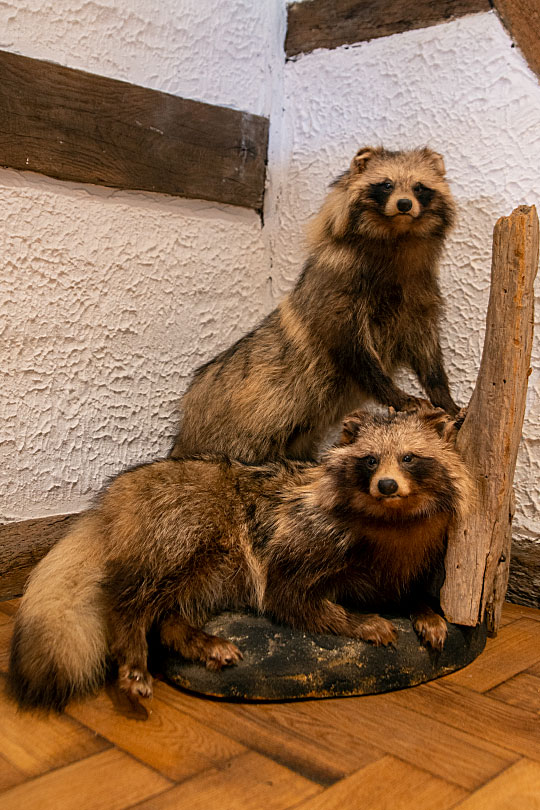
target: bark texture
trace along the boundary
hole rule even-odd
[[[477,499],[468,517],[449,531],[445,582],[441,591],[441,604],[448,621],[471,626],[486,617],[489,632],[497,632],[508,581],[513,507],[512,484],[524,415],[534,324],[534,284],[538,263],[539,236],[538,219],[535,207],[519,206],[510,216],[499,218],[494,230],[490,295],[482,360],[478,377],[465,420],[457,439],[458,447],[477,481]]]

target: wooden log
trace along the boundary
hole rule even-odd
[[[468,517],[449,531],[445,582],[441,591],[441,607],[450,622],[473,626],[486,616],[489,632],[496,633],[508,581],[513,505],[512,484],[523,422],[533,334],[534,308],[534,281],[538,267],[539,226],[535,207],[519,206],[510,216],[499,218],[494,230],[490,295],[483,352],[479,374],[464,423],[458,435],[457,445],[475,478],[478,490],[476,502]]]

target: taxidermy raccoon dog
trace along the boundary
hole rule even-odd
[[[312,459],[327,429],[368,397],[399,410],[415,407],[417,401],[398,388],[391,377],[399,366],[413,368],[433,405],[455,415],[458,409],[450,394],[439,343],[440,295],[437,278],[437,265],[445,237],[454,219],[454,203],[446,182],[443,158],[427,148],[406,152],[392,152],[379,148],[360,148],[348,170],[336,180],[309,232],[309,256],[295,288],[259,326],[197,371],[181,403],[183,419],[171,456],[175,458],[202,452],[221,452],[244,461],[260,461],[280,457]]]
[[[342,605],[373,611],[388,606],[407,608],[422,642],[440,650],[446,638],[446,621],[424,603],[422,584],[442,556],[447,523],[466,508],[471,495],[468,474],[454,447],[455,423],[441,410],[428,410],[382,418],[358,412],[345,419],[341,443],[329,450],[322,463],[285,460],[255,466],[217,456],[154,462],[119,475],[97,503],[39,564],[32,573],[16,619],[9,670],[9,690],[21,706],[62,709],[70,698],[91,693],[103,683],[108,659],[117,663],[119,686],[134,698],[151,696],[153,683],[147,669],[147,633],[153,625],[166,646],[215,670],[236,663],[243,655],[235,645],[200,629],[212,614],[227,609],[249,608],[307,632],[339,634],[381,645],[397,642],[395,626],[377,613],[353,613]]]

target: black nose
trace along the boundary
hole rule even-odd
[[[392,495],[397,491],[398,487],[398,483],[394,479],[388,478],[383,478],[378,481],[378,488],[381,493],[385,495]]]
[[[405,213],[409,211],[412,207],[412,201],[407,198],[402,198],[397,201],[397,207],[399,211]]]

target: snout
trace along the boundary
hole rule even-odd
[[[396,204],[397,208],[400,213],[407,213],[411,211],[412,207],[412,200],[408,198],[400,198]]]
[[[392,478],[381,478],[378,482],[377,486],[380,493],[385,496],[389,496],[395,494],[398,489],[398,484],[396,480]]]
[[[385,209],[385,215],[392,220],[392,227],[396,228],[400,231],[410,228],[412,224],[421,214],[421,209],[418,200],[404,189],[397,190],[388,198]]]

